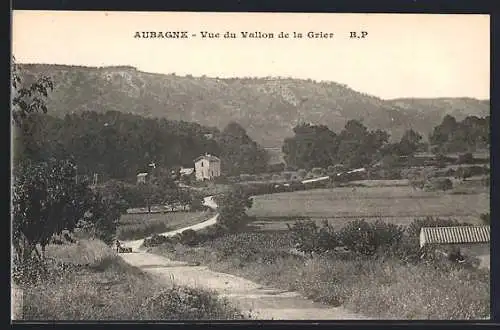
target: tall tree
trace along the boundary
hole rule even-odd
[[[299,124],[293,130],[296,136],[285,139],[282,150],[285,155],[285,159],[288,165],[294,166],[298,168],[303,168],[310,169],[314,167],[327,167],[336,161],[336,157],[338,145],[337,135],[333,132],[323,125]]]
[[[405,131],[399,143],[398,150],[399,148],[399,154],[404,156],[408,156],[412,155],[416,152],[418,151],[421,146],[422,136],[417,132],[412,129]]]
[[[261,172],[266,169],[268,158],[267,152],[248,136],[243,127],[237,123],[231,121],[216,138],[216,140],[220,148],[221,168],[222,172],[228,175],[235,175],[243,173],[251,174]]]

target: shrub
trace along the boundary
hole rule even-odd
[[[453,188],[453,184],[451,180],[448,178],[430,178],[425,184],[424,189],[432,191],[437,190],[447,191]]]
[[[322,168],[316,167],[318,168],[313,168],[311,171],[311,173],[315,176],[321,176],[325,174],[325,170]]]
[[[299,182],[294,182],[290,183],[290,189],[293,191],[305,190],[306,188],[304,184],[302,182],[298,181]]]
[[[182,231],[179,235],[180,240],[179,240],[181,244],[189,246],[193,246],[199,243],[199,238],[196,232],[192,229],[189,229]]]
[[[408,225],[406,229],[406,233],[410,238],[414,238],[418,239],[420,234],[421,228],[424,227],[441,227],[464,226],[468,226],[471,224],[458,222],[457,220],[451,219],[446,219],[430,217],[415,219]]]
[[[149,238],[144,239],[143,246],[146,247],[152,247],[161,245],[166,243],[170,241],[170,238],[163,235],[154,234]]]
[[[487,165],[483,166],[474,165],[472,166],[467,167],[470,172],[470,175],[472,176],[485,175],[490,173],[489,168]]]
[[[408,184],[414,189],[423,189],[425,185],[426,181],[426,180],[423,175],[412,173],[411,172],[408,176]]]
[[[392,224],[388,224],[381,221],[377,221],[374,223],[369,223],[364,220],[356,220],[351,222],[339,231],[339,241],[350,250],[356,253],[367,255],[373,255],[380,249],[390,249],[400,243],[403,236],[404,230],[402,227]]]
[[[464,181],[472,176],[472,170],[469,168],[471,167],[459,167],[455,172],[455,178],[464,180]]]
[[[328,175],[332,175],[336,173],[337,171],[336,167],[332,165],[329,165],[326,170],[326,172]]]
[[[290,172],[286,171],[288,172],[283,172],[282,174],[284,179],[286,180],[290,180],[293,174],[294,173]]]
[[[307,171],[304,169],[299,169],[297,172],[297,176],[302,179],[305,178],[306,174],[307,176]]]
[[[489,225],[491,224],[490,219],[490,213],[485,213],[480,215],[480,218],[484,224]]]
[[[292,243],[300,252],[310,253],[317,250],[318,244],[318,228],[315,222],[310,220],[303,221],[299,220],[294,223],[293,225],[287,224],[288,229],[292,235]]]
[[[171,319],[194,320],[241,319],[246,318],[238,309],[230,307],[227,300],[218,298],[217,293],[199,288],[183,287],[176,286],[170,289],[164,289],[147,299],[141,307],[146,313],[155,316],[150,318],[155,319],[173,320]]]

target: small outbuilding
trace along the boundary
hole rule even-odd
[[[459,252],[462,256],[479,258],[483,261],[488,261],[488,265],[484,265],[489,268],[490,244],[490,226],[455,226],[453,227],[422,227],[420,233],[420,248],[431,247],[440,252],[447,255],[451,252]]]

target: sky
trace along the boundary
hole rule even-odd
[[[104,12],[14,11],[12,19],[12,51],[18,62],[91,66],[129,65],[146,72],[215,77],[256,77],[275,76],[338,82],[349,86],[354,90],[386,99],[405,97],[468,97],[488,99],[490,95],[490,21],[488,15],[402,14],[352,14],[260,13]],[[188,39],[154,39],[134,38],[135,33],[144,31],[188,31]],[[225,33],[229,31],[237,34],[238,39],[201,39],[201,31]],[[274,33],[274,39],[242,39],[241,31]],[[307,32],[334,33],[333,38],[307,38]],[[350,31],[368,31],[365,38],[349,39]],[[279,32],[303,34],[303,38],[277,38]]]

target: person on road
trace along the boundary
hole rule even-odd
[[[121,249],[121,244],[119,240],[117,239],[115,243],[116,243],[116,252],[119,253]]]

